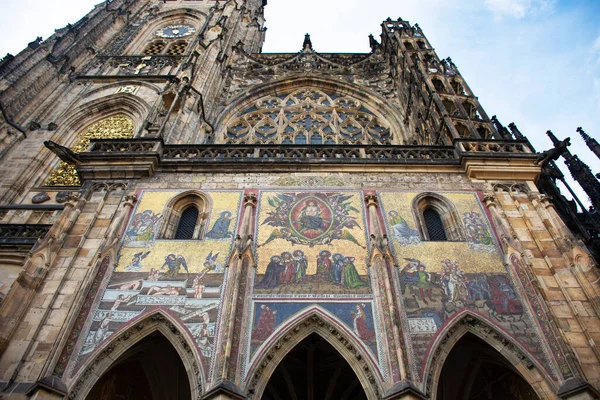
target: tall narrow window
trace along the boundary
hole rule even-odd
[[[434,241],[447,241],[447,237],[442,220],[440,216],[434,209],[429,208],[423,211],[423,217],[429,238],[429,240]]]
[[[199,212],[195,206],[191,206],[183,211],[177,229],[174,239],[193,239],[196,227],[196,223],[198,218]]]

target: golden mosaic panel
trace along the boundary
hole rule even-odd
[[[283,192],[261,192],[258,216],[257,250],[258,262],[256,288],[261,293],[335,293],[339,294],[369,291],[369,280],[366,264],[367,246],[363,213],[362,197],[360,192]],[[277,275],[276,270],[281,270],[281,278]]]
[[[491,245],[474,248],[473,244],[467,241],[458,242],[454,241],[441,242],[422,241],[418,239],[409,243],[399,241],[393,227],[395,218],[402,218],[410,230],[416,231],[416,225],[411,207],[411,201],[420,193],[400,192],[379,192],[389,237],[398,261],[399,265],[405,265],[405,259],[417,259],[426,266],[428,272],[442,272],[442,261],[448,259],[458,261],[462,269],[467,273],[500,273],[505,271],[501,258],[490,236]],[[476,213],[483,218],[487,232],[492,232],[491,227],[474,193],[439,193],[451,202],[455,206],[461,220],[466,213]]]

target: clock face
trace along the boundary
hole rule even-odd
[[[155,35],[164,38],[179,38],[193,34],[196,30],[194,27],[186,25],[171,25],[158,29],[155,33]]]

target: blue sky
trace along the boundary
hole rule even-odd
[[[263,51],[268,52],[295,52],[300,50],[305,33],[310,32],[314,49],[321,52],[368,52],[368,34],[379,35],[381,22],[388,17],[402,19],[419,24],[441,58],[451,57],[488,114],[497,116],[505,125],[514,121],[539,152],[552,146],[544,133],[550,128],[560,139],[571,136],[571,151],[587,162],[595,173],[600,172],[600,161],[589,151],[575,130],[579,126],[600,142],[600,0],[305,0],[301,1],[269,0],[266,10],[267,39]],[[0,57],[9,52],[15,54],[37,36],[47,37],[57,28],[77,21],[99,1],[79,0],[21,0],[0,5],[0,26],[4,34],[0,39]]]

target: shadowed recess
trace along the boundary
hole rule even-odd
[[[168,340],[160,332],[155,332],[144,339],[123,354],[96,383],[87,397],[88,400],[108,400],[117,399],[140,400],[182,400],[191,399],[190,386],[184,366],[176,351]]]
[[[262,396],[262,400],[272,400],[285,399],[296,400],[305,399],[310,400],[314,399],[327,400],[362,400],[367,398],[357,377],[350,366],[334,348],[317,334],[312,334],[296,346],[280,363],[274,372]]]

